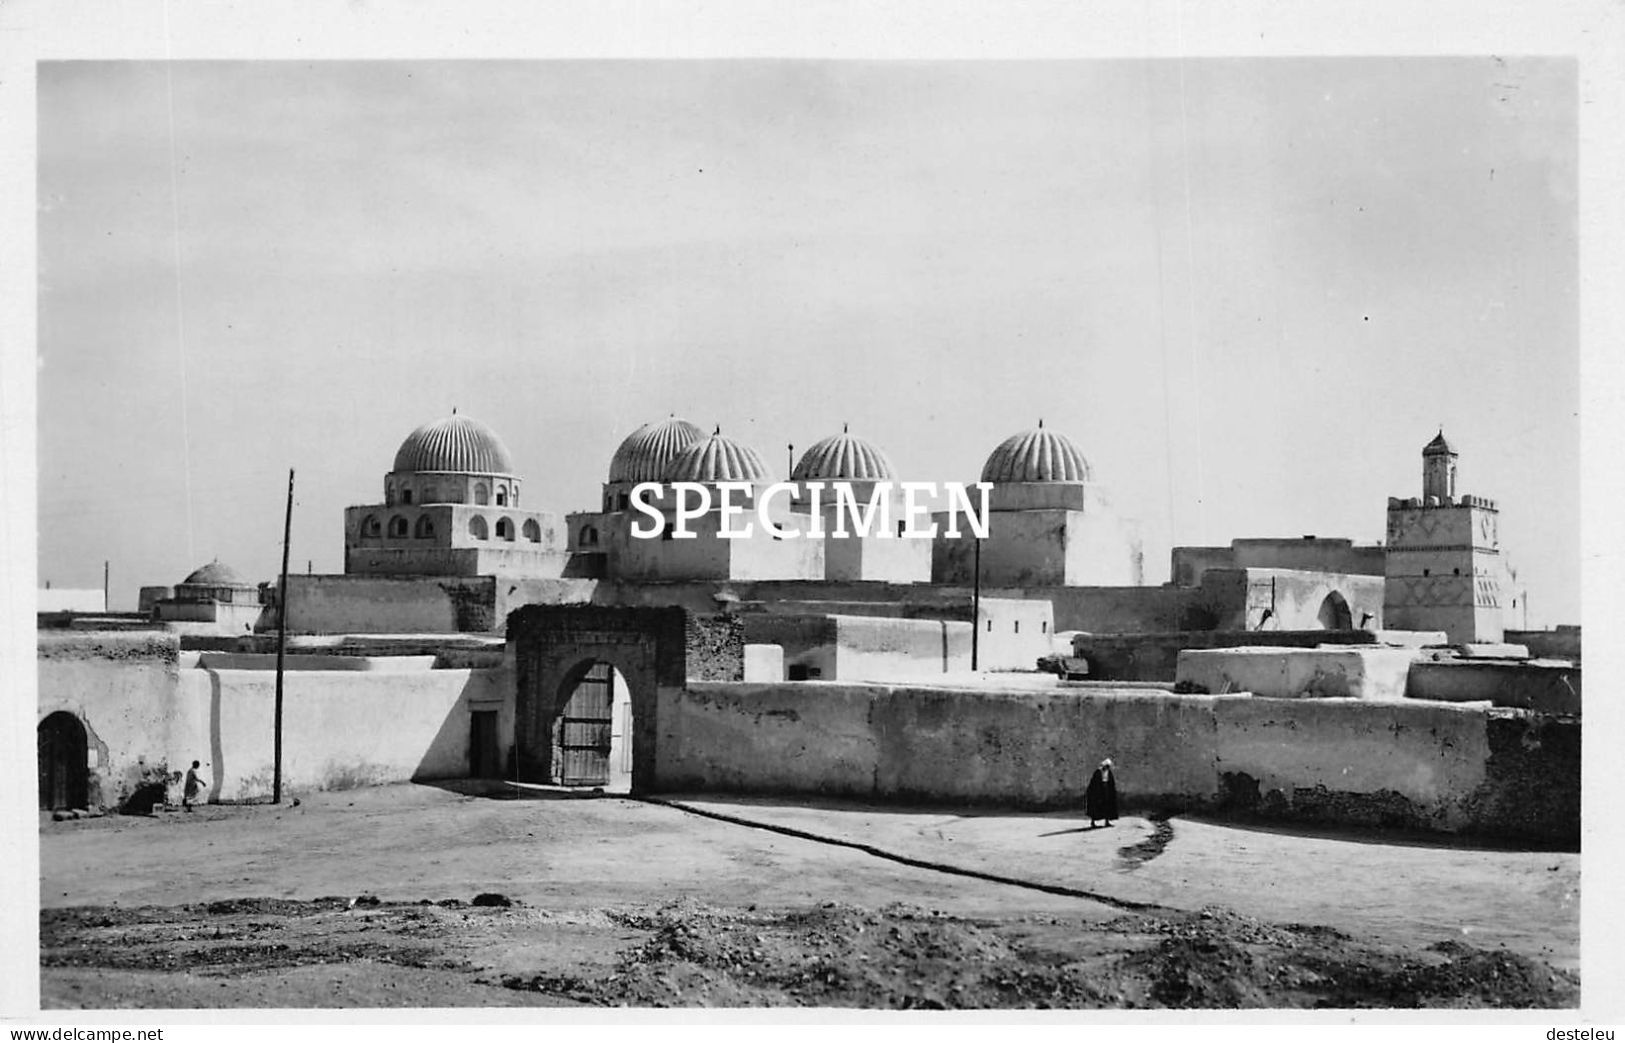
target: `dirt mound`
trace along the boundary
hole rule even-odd
[[[54,909],[41,912],[41,964],[48,972],[138,972],[173,1003],[204,1002],[190,982],[282,981],[290,990],[261,989],[293,1006],[333,1005],[331,991],[307,993],[306,968],[327,968],[353,994],[378,1003],[384,981],[390,1005],[412,1005],[414,974],[434,986],[443,1004],[456,974],[465,975],[468,1004],[491,1003],[481,990],[524,994],[516,1002],[610,1006],[833,1007],[870,1009],[1388,1007],[1570,1007],[1579,1001],[1575,976],[1521,955],[1444,942],[1422,950],[1385,948],[1326,927],[1263,922],[1222,909],[1123,916],[1106,922],[1028,916],[983,921],[897,903],[876,909],[837,903],[794,909],[720,908],[689,900],[653,907],[584,910],[572,914],[455,901],[370,900],[243,898],[172,907]],[[527,956],[497,969],[486,960],[495,945]]]
[[[503,984],[591,1004],[627,1006],[820,1006],[902,1009],[1137,1007],[1201,1008],[1490,1006],[1561,1007],[1578,1002],[1578,982],[1571,976],[1520,956],[1457,945],[1437,946],[1423,959],[1364,945],[1329,927],[1272,924],[1213,908],[1196,913],[1123,917],[1105,924],[978,922],[904,906],[871,911],[835,903],[793,913],[741,913],[685,902],[619,918],[624,925],[651,932],[648,940],[623,952],[613,972],[595,977],[565,975],[507,976]]]
[[[785,913],[722,910],[682,901],[646,914],[623,914],[617,918],[625,926],[650,931],[649,939],[623,953],[615,971],[596,980],[565,976],[511,977],[504,982],[511,987],[559,993],[584,1002],[637,1006],[817,1006],[924,1009],[1092,1005],[1099,997],[1080,979],[1063,969],[1027,966],[1020,951],[990,926],[905,906],[892,906],[878,912],[836,903]]]
[[[1501,1007],[1534,1008],[1574,1006],[1578,1001],[1578,980],[1572,975],[1510,952],[1483,950],[1453,942],[1436,944],[1420,957],[1363,944],[1332,928],[1302,924],[1274,925],[1214,908],[1195,913],[1160,917],[1123,917],[1104,926],[1125,935],[1159,936],[1154,946],[1126,957],[1121,964],[1126,979],[1148,982],[1147,996],[1155,1005],[1180,1008],[1273,1007],[1394,1008],[1443,1007]]]

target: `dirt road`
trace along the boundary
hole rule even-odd
[[[867,1007],[1392,1006],[1572,1006],[1578,1002],[1578,856],[1246,830],[1208,822],[1126,820],[1095,831],[1072,815],[948,814],[938,811],[692,798],[693,811],[617,798],[482,799],[428,787],[397,786],[307,796],[298,807],[206,807],[195,813],[41,823],[41,1003],[48,1007],[316,1007],[554,1005],[826,1005]]]

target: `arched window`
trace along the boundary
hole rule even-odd
[[[507,505],[508,500],[507,495],[507,491],[505,487],[499,486],[496,491],[496,505],[500,506]]]
[[[1343,630],[1352,629],[1352,612],[1344,597],[1338,591],[1331,591],[1323,601],[1317,615],[1317,623],[1322,629]]]
[[[382,526],[380,521],[375,515],[366,515],[360,523],[360,534],[362,538],[378,538],[382,536]]]
[[[480,540],[484,540],[488,539],[488,526],[484,517],[476,515],[470,518],[468,527],[470,535],[475,539]]]
[[[596,546],[598,542],[598,533],[595,527],[591,525],[584,525],[580,531],[579,538],[579,544],[584,547]]]
[[[432,519],[427,515],[423,515],[418,518],[415,527],[415,537],[420,539],[433,538],[435,534],[434,525]]]
[[[413,494],[411,488],[403,488],[401,494],[403,504],[410,505],[413,501]]]
[[[496,537],[503,540],[513,541],[515,537],[514,532],[514,526],[511,519],[504,517],[496,521],[495,531]]]
[[[489,489],[485,482],[478,482],[474,488],[474,503],[477,505],[487,505],[489,502]]]
[[[630,497],[628,493],[622,492],[619,498],[619,508],[623,511],[628,510],[630,506]]]
[[[523,526],[523,535],[526,540],[530,542],[540,542],[540,528],[538,522],[534,519],[527,519]]]
[[[409,524],[407,520],[404,516],[396,515],[390,519],[388,527],[388,535],[392,538],[404,538],[408,536],[409,532]]]

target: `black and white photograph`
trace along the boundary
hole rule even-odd
[[[1190,1027],[1214,1012],[1380,1026],[1397,1013],[1528,1031],[1607,1024],[1617,944],[1600,921],[1615,822],[1594,784],[1618,733],[1592,732],[1582,801],[1582,630],[1612,577],[1611,493],[1584,483],[1617,445],[1591,428],[1620,386],[1601,324],[1587,201],[1621,186],[1596,172],[1590,104],[1620,95],[1582,52],[1619,19],[1576,7],[1509,48],[1442,15],[1388,48],[1303,31],[1296,47],[1187,4],[1122,5],[1107,50],[1065,9],[1007,26],[1024,47],[972,46],[969,28],[914,48],[883,18],[871,49],[841,19],[700,47],[671,10],[573,50],[544,35],[436,4],[386,13],[351,4],[330,40],[267,22],[260,50],[197,4],[118,4],[135,42],[39,47],[0,86],[33,130],[6,167],[27,234],[10,248],[5,392],[8,681],[17,846],[6,1026],[273,1024],[300,1010],[361,1022],[403,1009],[540,1024],[603,1010],[701,1014],[1153,1017]],[[372,16],[396,35],[365,43]]]

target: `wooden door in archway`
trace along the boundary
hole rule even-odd
[[[38,757],[39,807],[44,810],[86,808],[88,799],[88,742],[84,725],[71,713],[60,711],[48,715],[38,726]]]
[[[569,786],[605,786],[609,781],[615,693],[615,674],[609,663],[597,662],[589,668],[567,700],[558,721],[557,784]]]

